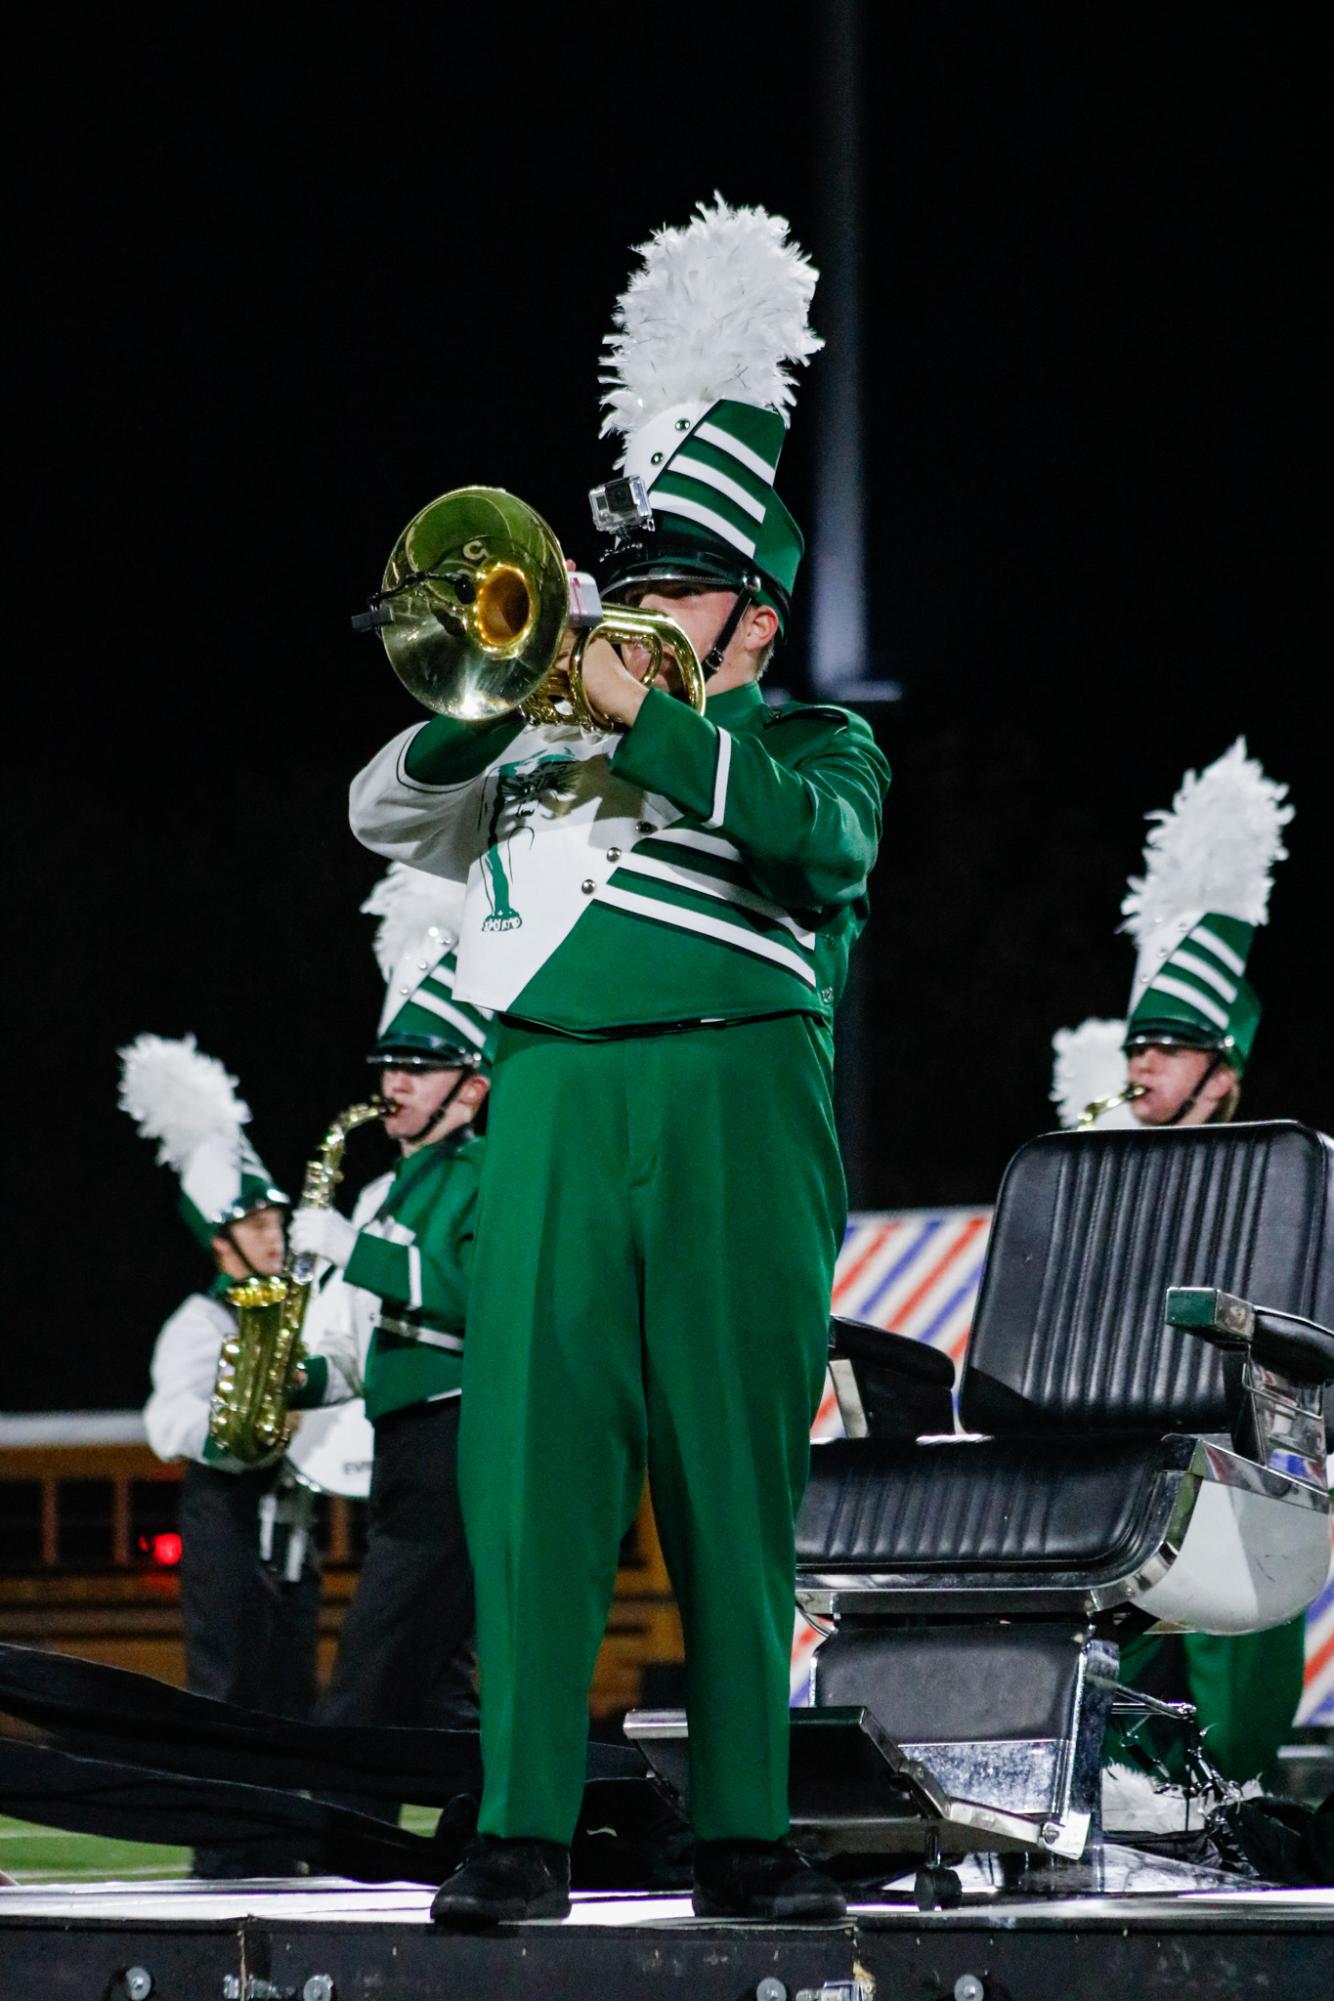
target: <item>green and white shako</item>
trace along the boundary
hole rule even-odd
[[[173,1168],[180,1180],[180,1212],[196,1240],[205,1249],[230,1224],[269,1206],[287,1206],[290,1198],[276,1184],[244,1130],[252,1115],[249,1106],[237,1096],[236,1081],[218,1060],[199,1051],[194,1035],[172,1040],[144,1032],[119,1052],[121,1068],[119,1106],[134,1118],[143,1137],[159,1141],[158,1162]]]
[[[455,997],[456,955],[464,896],[463,885],[393,862],[360,907],[364,913],[380,918],[373,949],[387,988],[376,1037],[366,1060],[379,1068],[490,1067],[495,1034],[492,1012]]]
[[[662,228],[636,252],[642,261],[617,303],[614,332],[605,340],[603,433],[622,436],[622,479],[639,481],[649,509],[615,523],[598,509],[603,487],[593,494],[594,519],[616,537],[603,565],[604,592],[611,599],[634,582],[700,579],[751,591],[785,622],[804,545],[800,529],[773,486],[795,388],[789,363],[803,364],[823,344],[806,319],[818,275],[799,248],[788,242],[788,222],[759,208],[731,208],[717,196],[681,228]]]
[[[1281,833],[1293,816],[1286,785],[1269,779],[1241,737],[1203,772],[1187,772],[1170,808],[1153,812],[1144,852],[1144,873],[1131,879],[1121,908],[1138,953],[1127,1020],[1094,1019],[1054,1036],[1055,1061],[1052,1093],[1064,1126],[1073,1125],[1086,1104],[1118,1093],[1125,1085],[1125,1056],[1139,1045],[1183,1046],[1219,1052],[1240,1077],[1250,1057],[1261,1015],[1261,1002],[1246,973],[1257,929],[1267,922],[1273,865],[1287,856]],[[1119,1107],[1098,1120],[1099,1126],[1134,1124],[1129,1108]]]

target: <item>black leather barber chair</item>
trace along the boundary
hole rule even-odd
[[[960,1394],[961,1433],[954,1428],[951,1364],[916,1342],[872,1327],[833,1323],[832,1365],[847,1437],[817,1447],[798,1533],[798,1603],[830,1633],[814,1659],[811,1709],[793,1711],[792,1805],[795,1836],[816,1853],[950,1855],[993,1848],[1077,1859],[1096,1832],[1102,1743],[1114,1695],[1121,1639],[1143,1630],[1242,1633],[1274,1626],[1301,1612],[1325,1584],[1331,1555],[1321,1386],[1334,1379],[1334,1145],[1291,1121],[1178,1130],[1044,1135],[1020,1149],[1003,1178]],[[626,1721],[665,1787],[688,1807],[686,1719],[640,1711]]]

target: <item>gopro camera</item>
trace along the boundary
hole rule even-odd
[[[599,532],[615,536],[654,530],[655,524],[654,515],[643,480],[636,475],[610,481],[589,491],[589,501],[595,526]]]

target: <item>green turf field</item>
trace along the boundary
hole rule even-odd
[[[68,1881],[86,1882],[112,1878],[148,1880],[182,1876],[189,1873],[189,1855],[186,1849],[75,1834],[37,1826],[0,1816],[0,1869],[22,1884]]]
[[[189,1851],[181,1848],[63,1832],[0,1816],[0,1870],[20,1883],[85,1882],[104,1880],[157,1880],[189,1875]],[[430,1833],[438,1817],[438,1808],[406,1807],[401,1824],[413,1832]]]

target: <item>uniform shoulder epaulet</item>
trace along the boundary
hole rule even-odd
[[[791,703],[767,711],[764,720],[766,729],[787,722],[816,721],[834,725],[838,730],[848,727],[849,715],[847,711],[834,705]]]

